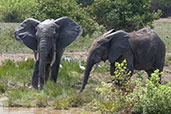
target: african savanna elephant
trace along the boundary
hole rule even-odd
[[[101,61],[104,61],[109,60],[110,64],[110,75],[114,75],[115,68],[114,63],[117,62],[122,62],[125,58],[127,61],[127,69],[131,72],[130,77],[133,73],[133,70],[145,70],[149,76],[154,70],[158,69],[161,71],[163,70],[165,58],[165,45],[163,41],[160,38],[155,31],[149,28],[145,28],[135,32],[128,33],[122,30],[118,30],[118,31],[111,30],[105,33],[101,36],[95,40],[90,49],[87,60],[86,64],[86,68],[84,74],[84,80],[80,92],[84,89],[89,77],[91,70],[93,66]]]
[[[32,86],[37,89],[39,85],[41,89],[45,83],[48,79],[49,77],[49,73],[51,73],[51,81],[52,79],[55,83],[56,82],[60,63],[61,58],[65,48],[75,40],[80,37],[82,33],[82,29],[78,24],[70,18],[66,17],[62,17],[56,20],[50,19],[48,19],[42,22],[32,18],[29,18],[23,21],[15,31],[15,36],[16,40],[27,46],[28,48],[32,49],[34,53],[35,59],[34,69],[32,77]]]

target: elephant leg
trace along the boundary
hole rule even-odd
[[[133,56],[127,56],[126,61],[127,59],[127,68],[128,72],[126,73],[129,73],[126,78],[126,79],[130,79],[134,72],[133,58]]]
[[[46,72],[45,77],[45,81],[46,83],[49,77],[50,68],[50,64],[47,64],[46,67]]]
[[[56,57],[56,61],[55,62],[51,68],[51,80],[52,80],[56,83],[59,70],[60,62],[62,55],[64,50],[60,51],[60,49],[57,53]]]
[[[112,62],[110,65],[110,75],[113,76],[114,76],[115,66],[114,62],[113,64]]]
[[[152,68],[151,69],[145,70],[148,75],[149,80],[151,77],[151,75],[154,71]]]
[[[32,86],[37,89],[38,87],[38,81],[39,67],[39,61],[36,61],[34,64],[34,68],[32,78]]]

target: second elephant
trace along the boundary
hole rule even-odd
[[[127,60],[127,68],[131,71],[131,75],[133,74],[133,70],[145,70],[149,77],[154,70],[158,69],[161,71],[163,70],[165,59],[165,45],[164,43],[154,30],[153,30],[149,28],[145,28],[138,31],[129,33],[126,32],[121,30],[117,31],[111,30],[107,32],[95,40],[89,52],[89,54],[87,59],[86,68],[84,74],[84,79],[80,93],[84,89],[86,85],[92,68],[95,64],[101,62],[99,61],[104,61],[109,60],[110,64],[110,75],[114,75],[115,68],[114,63],[117,62],[122,62],[124,58],[125,59]]]

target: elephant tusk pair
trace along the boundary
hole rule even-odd
[[[56,51],[53,52],[52,60],[50,64],[50,67],[52,67],[55,62],[56,58]],[[34,51],[35,61],[38,61],[39,59],[39,52]]]

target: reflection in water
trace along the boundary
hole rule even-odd
[[[21,108],[5,107],[0,107],[0,114],[101,114],[96,112],[91,112],[85,111],[81,109],[73,108],[69,110],[56,110],[52,108]]]

